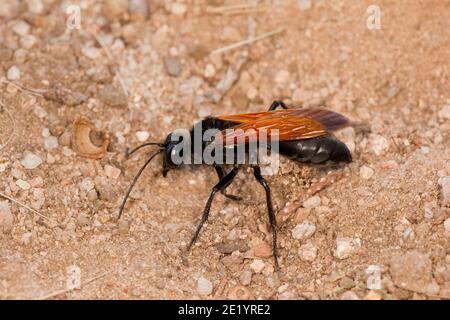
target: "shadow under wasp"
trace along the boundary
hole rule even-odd
[[[261,112],[213,117],[209,116],[195,124],[191,129],[191,133],[200,126],[201,130],[216,129],[227,133],[223,135],[228,144],[223,147],[229,147],[230,140],[233,148],[239,147],[239,141],[248,144],[248,139],[240,139],[250,128],[257,132],[261,130],[278,130],[278,153],[290,159],[301,163],[312,164],[351,162],[352,158],[349,150],[345,144],[337,139],[331,132],[345,127],[350,124],[348,118],[336,112],[321,107],[303,108],[288,108],[281,100],[275,100],[267,112]],[[199,223],[187,248],[188,253],[196,241],[204,224],[208,219],[213,199],[218,192],[233,200],[240,201],[240,197],[225,193],[226,188],[230,185],[240,169],[244,166],[236,161],[228,172],[222,163],[213,163],[209,165],[214,167],[219,179],[212,189],[205,206]],[[151,142],[145,143],[132,150],[129,155],[146,146],[158,146],[159,150],[152,154],[135,176],[126,193],[119,211],[119,219],[122,214],[126,203],[133,188],[142,173],[151,161],[159,154],[163,155],[163,174],[165,178],[169,170],[184,167],[185,163],[176,164],[172,160],[172,156],[176,147],[182,141],[172,138],[173,133],[169,133],[164,142]],[[269,219],[272,235],[272,248],[275,265],[278,269],[277,238],[277,223],[272,201],[271,190],[267,182],[261,173],[260,165],[251,165],[254,176],[265,191]],[[196,142],[202,145],[201,153],[215,140],[205,142],[201,135],[191,134],[191,145],[194,146]],[[200,141],[194,141],[194,139],[201,139]],[[203,161],[200,165],[206,165]],[[196,156],[194,151],[192,157]]]

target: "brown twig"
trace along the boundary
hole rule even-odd
[[[13,199],[15,198],[10,197],[5,194],[1,192],[0,191],[0,196],[9,200],[23,207],[41,217],[50,221],[54,221],[52,219],[40,213],[34,209],[22,203],[17,200]]]
[[[57,290],[39,298],[37,299],[40,300],[45,300],[53,298],[60,295],[71,291],[75,289],[76,288],[67,288],[65,289]],[[101,274],[87,280],[81,285],[84,286],[85,286],[94,281],[107,275],[111,273],[111,271],[108,271]]]

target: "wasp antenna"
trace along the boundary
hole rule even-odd
[[[140,176],[147,166],[153,159],[154,157],[162,152],[162,150],[158,150],[158,151],[151,155],[144,165],[143,165],[135,176],[126,193],[121,205],[119,212],[118,218],[119,220],[123,212],[125,205],[134,186],[138,180]]]
[[[127,148],[126,155],[127,157],[131,156],[134,153],[144,147],[156,145],[163,149],[164,145],[163,143],[153,142],[147,142],[149,143],[145,143],[135,148],[130,151],[129,152]]]

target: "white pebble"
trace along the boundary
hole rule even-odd
[[[137,139],[141,142],[144,142],[149,138],[150,134],[148,131],[140,131],[136,132],[136,134]]]
[[[316,260],[315,259],[317,255],[317,247],[312,244],[308,243],[303,245],[299,248],[299,255],[301,260],[310,262],[314,260]]]
[[[450,233],[450,218],[447,218],[444,222],[444,227],[446,232]]]
[[[258,259],[255,259],[250,265],[250,267],[254,273],[261,273],[265,266],[265,264],[262,260]]]
[[[303,11],[306,10],[310,9],[312,5],[312,1],[310,0],[297,0],[297,2],[299,9]]]
[[[94,47],[86,46],[82,48],[82,52],[84,56],[90,59],[94,60],[99,58],[100,54],[100,50]]]
[[[444,119],[450,119],[450,105],[447,105],[445,106],[439,111],[438,116],[439,118]]]
[[[359,238],[353,239],[355,238],[339,237],[336,240],[336,249],[334,253],[334,256],[339,259],[345,259],[349,257],[359,249],[361,245],[361,242]]]
[[[277,84],[284,85],[288,83],[290,78],[290,74],[289,71],[285,70],[280,70],[276,73],[275,77],[275,81]]]
[[[382,136],[377,134],[374,134],[369,137],[369,143],[374,154],[378,156],[379,156],[383,154],[388,150],[390,145],[388,141],[385,137]]]
[[[16,185],[20,187],[23,190],[28,190],[32,187],[31,186],[28,182],[21,179],[20,179],[16,181]]]
[[[22,20],[20,20],[14,25],[12,29],[16,34],[20,36],[24,36],[28,34],[30,30],[30,25],[24,21]]]
[[[44,139],[44,145],[45,149],[49,150],[58,148],[58,139],[54,136],[50,136]]]
[[[295,239],[300,240],[304,240],[310,237],[315,233],[316,227],[313,223],[307,220],[306,220],[302,223],[297,225],[292,231],[292,237]]]
[[[430,148],[426,146],[422,146],[420,149],[420,152],[423,154],[428,154],[430,152]]]
[[[21,161],[22,166],[30,170],[37,168],[38,166],[42,164],[43,160],[38,156],[28,151],[25,151],[24,154],[23,158]]]
[[[362,166],[360,169],[360,176],[364,179],[370,179],[374,174],[374,170],[371,168],[367,166]]]
[[[306,208],[313,208],[317,207],[321,205],[321,199],[318,195],[311,197],[307,199],[303,202],[303,207]]]
[[[185,4],[181,3],[178,3],[176,2],[171,5],[171,13],[179,17],[181,17],[185,15],[187,11],[187,7]]]
[[[80,189],[86,192],[88,192],[93,189],[95,185],[92,179],[90,178],[84,178],[79,184]]]
[[[35,36],[31,35],[25,35],[20,38],[20,43],[22,48],[26,49],[30,49],[36,44],[37,40],[37,39]]]
[[[10,229],[11,228],[14,221],[14,217],[11,212],[9,201],[0,201],[0,228]]]
[[[8,80],[13,81],[19,80],[21,76],[21,73],[18,67],[14,66],[12,66],[8,69],[7,74],[7,76]]]
[[[445,206],[450,204],[450,176],[445,176],[441,178],[440,177],[439,183],[441,186],[441,195],[442,205]]]
[[[216,71],[214,65],[210,64],[207,64],[204,71],[204,77],[207,78],[211,78],[215,76]]]
[[[213,287],[212,282],[202,276],[198,278],[197,283],[197,292],[201,295],[209,295],[212,293]]]
[[[104,169],[106,176],[112,179],[116,179],[120,176],[121,170],[115,167],[109,165],[105,165]]]

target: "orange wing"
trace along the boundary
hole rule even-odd
[[[222,131],[223,140],[228,146],[230,142],[244,141],[248,142],[249,138],[254,132],[258,133],[261,130],[266,130],[269,137],[271,137],[271,130],[278,130],[278,137],[279,141],[286,141],[299,140],[317,137],[325,135],[330,131],[336,130],[344,127],[349,124],[349,119],[338,113],[322,108],[304,108],[300,109],[287,109],[245,114],[219,116],[218,119],[239,123],[230,129]]]

